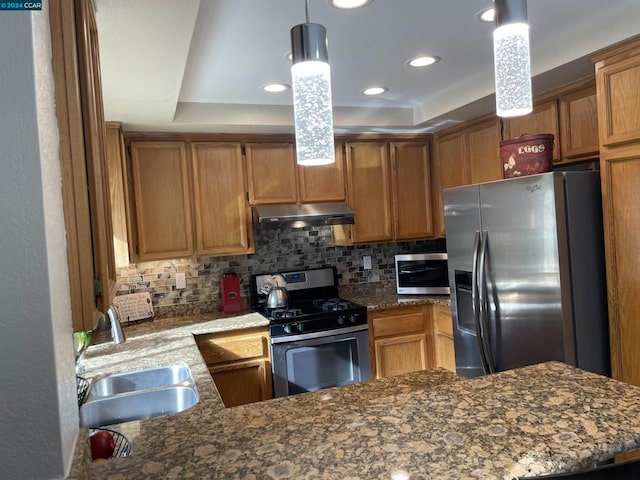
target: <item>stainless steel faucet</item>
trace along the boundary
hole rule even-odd
[[[110,307],[107,312],[109,318],[111,329],[111,336],[115,344],[120,344],[126,341],[126,338],[122,329],[119,317],[117,312],[114,307]]]

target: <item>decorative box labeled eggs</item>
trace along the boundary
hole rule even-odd
[[[504,169],[504,179],[548,172],[552,170],[553,162],[554,134],[536,134],[534,135],[523,135],[517,138],[500,142],[500,156]]]

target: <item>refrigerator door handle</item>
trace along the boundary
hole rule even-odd
[[[479,280],[479,265],[481,241],[481,233],[478,229],[475,233],[474,242],[472,266],[472,311],[476,334],[476,338],[483,371],[487,375],[489,372],[484,350],[482,326],[480,317],[481,313],[481,304],[482,300],[481,295],[481,288]]]
[[[495,373],[496,370],[493,362],[490,338],[488,297],[487,280],[487,260],[488,238],[488,232],[484,229],[480,235],[480,248],[478,280],[480,295],[480,322],[482,334],[481,339],[484,362],[487,368],[486,373]]]

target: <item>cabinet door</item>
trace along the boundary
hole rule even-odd
[[[410,143],[390,143],[391,152],[394,231],[394,240],[424,239],[433,236],[430,168],[428,143]]]
[[[601,159],[601,167],[606,260],[608,288],[609,328],[610,333],[612,377],[634,385],[640,385],[640,297],[637,290],[640,282],[640,215],[638,208],[640,201],[639,181],[640,177],[640,145],[613,150]]]
[[[386,142],[347,143],[347,177],[348,203],[355,211],[355,224],[351,230],[351,242],[358,243],[388,241],[392,239],[389,164]]]
[[[636,44],[633,50],[622,52],[617,56],[602,61],[596,64],[598,89],[597,96],[601,147],[618,145],[629,142],[638,142],[640,138],[640,90],[638,86],[640,82],[640,45]]]
[[[266,400],[272,398],[271,377],[271,370],[270,363],[263,359],[240,362],[227,365],[215,366],[210,366],[209,370],[220,395],[226,407],[231,407]]]
[[[434,333],[435,366],[447,369],[456,372],[455,364],[454,343],[451,310],[449,307],[434,305],[432,311],[432,316]]]
[[[110,200],[111,204],[114,259],[116,268],[129,267],[129,252],[128,225],[126,209],[128,202],[128,193],[125,186],[126,158],[120,123],[107,123],[106,147],[107,164]]]
[[[345,200],[345,180],[343,146],[342,144],[335,144],[335,163],[329,165],[313,166],[310,167],[298,166],[300,201],[302,203],[340,201]]]
[[[559,101],[560,114],[561,150],[561,157],[563,161],[573,159],[598,157],[599,148],[598,137],[598,124],[596,94],[595,85],[583,90],[562,96]]]
[[[185,257],[194,254],[189,172],[185,144],[181,142],[131,142],[131,156],[134,191],[138,260],[150,260]]]
[[[245,254],[253,251],[249,209],[246,194],[244,170],[240,143],[193,143],[191,156],[193,176],[194,206],[194,213],[196,232],[196,255],[220,255]]]
[[[297,203],[298,199],[296,167],[293,143],[248,143],[245,145],[246,151],[247,168],[250,205],[264,204]]]
[[[550,133],[554,135],[554,146],[553,161],[556,162],[560,160],[560,140],[558,124],[558,109],[556,99],[533,107],[533,112],[527,115],[504,120],[504,140],[513,139],[525,134],[539,134]]]
[[[500,138],[499,125],[496,120],[492,120],[466,129],[468,148],[468,155],[470,178],[469,183],[473,184],[503,179],[503,168],[499,153],[499,144]]]
[[[436,236],[444,236],[445,231],[444,220],[444,205],[442,193],[444,189],[469,184],[469,179],[466,141],[463,131],[450,135],[437,138],[434,143],[434,148],[435,156],[433,165],[434,193],[434,223]]]
[[[374,342],[376,378],[382,378],[426,369],[428,368],[426,352],[427,350],[426,335],[422,333],[413,334],[377,339]]]

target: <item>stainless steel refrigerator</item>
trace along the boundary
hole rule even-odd
[[[610,375],[607,304],[600,184],[599,172],[552,172],[444,190],[445,220],[457,374],[472,377],[552,360],[562,361],[599,374]]]

